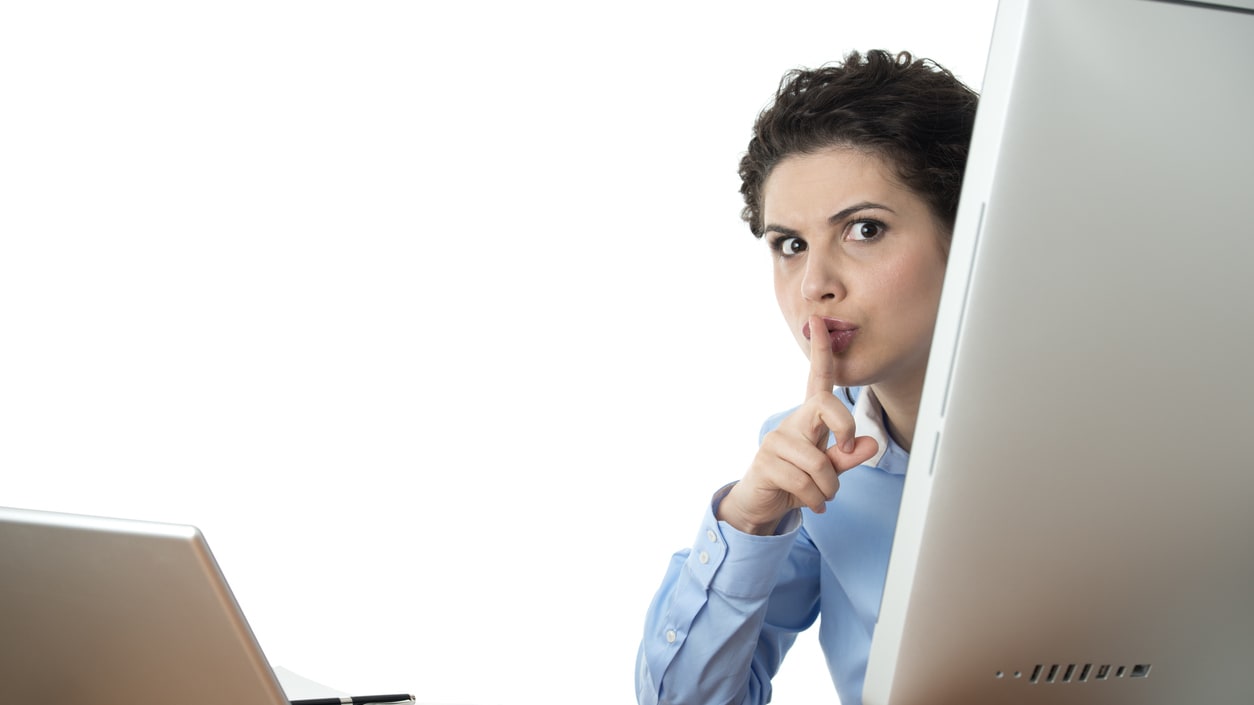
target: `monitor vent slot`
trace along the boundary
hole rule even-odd
[[[993,674],[996,679],[1024,680],[1031,684],[1071,684],[1135,678],[1146,678],[1150,674],[1151,664],[1143,663],[1124,665],[1093,663],[1040,663],[1025,671],[1016,669],[1000,670]]]

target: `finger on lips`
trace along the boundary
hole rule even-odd
[[[826,392],[830,393],[835,383],[834,365],[835,359],[831,349],[831,342],[826,325],[822,318],[816,315],[810,315],[808,322],[810,337],[810,372],[807,384],[807,398],[811,397],[820,392]]]

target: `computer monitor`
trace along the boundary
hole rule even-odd
[[[254,637],[200,531],[195,527],[5,508],[0,508],[0,690],[6,703],[178,703],[182,705],[288,705],[284,692]]]
[[[1254,702],[1254,2],[1249,0],[1004,0],[999,7],[885,589],[871,651],[863,701],[869,705],[987,703],[1140,705]]]

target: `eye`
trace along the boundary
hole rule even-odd
[[[807,250],[807,245],[805,241],[795,236],[784,236],[772,241],[772,248],[783,257],[788,258]]]
[[[870,220],[860,220],[851,223],[846,236],[847,239],[853,241],[866,241],[881,237],[885,229],[884,225],[878,221]]]

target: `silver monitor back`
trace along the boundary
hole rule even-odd
[[[195,527],[0,508],[0,685],[5,703],[179,703],[183,705],[287,705],[285,695],[247,624],[201,533]]]
[[[1254,0],[1003,0],[999,9],[882,605],[872,647],[863,700],[870,705],[977,703],[1138,705],[1254,703]]]

